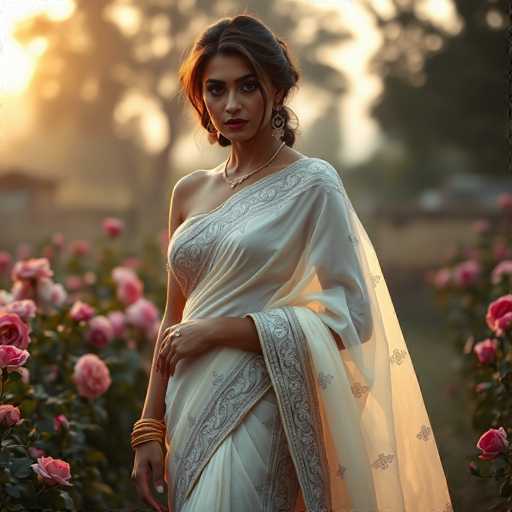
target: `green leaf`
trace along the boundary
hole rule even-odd
[[[6,491],[8,495],[15,498],[19,498],[21,495],[21,493],[18,485],[16,485],[8,483],[5,487]]]
[[[104,462],[107,460],[105,456],[101,451],[96,450],[92,450],[88,452],[86,456],[86,460],[91,463],[100,462]]]
[[[98,491],[104,494],[110,495],[114,494],[112,488],[108,485],[102,482],[96,481],[95,481],[91,483],[89,487]]]
[[[31,458],[25,457],[20,458],[16,458],[11,461],[11,474],[17,478],[26,478],[33,474],[33,469],[32,471],[31,465],[33,462]]]
[[[60,501],[59,505],[63,506],[65,510],[74,511],[76,511],[75,505],[71,497],[66,491],[60,489],[59,494],[59,501]]]

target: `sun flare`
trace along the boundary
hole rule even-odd
[[[14,36],[17,25],[32,16],[44,14],[50,19],[56,21],[65,19],[71,15],[75,7],[73,0],[13,0],[0,0],[0,94],[7,96],[14,96],[21,95],[29,83],[38,60],[47,47],[47,41],[42,38],[36,39],[25,45],[20,44]]]

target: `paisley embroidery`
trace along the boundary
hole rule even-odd
[[[292,511],[298,495],[299,489],[299,484],[289,449],[279,412],[277,412],[272,430],[272,434],[271,455],[272,453],[271,467],[266,480],[261,486],[264,504],[263,508],[263,512],[275,512]]]
[[[190,493],[202,470],[217,448],[225,438],[236,426],[249,409],[268,391],[271,385],[262,354],[247,353],[245,358],[223,381],[220,387],[207,405],[202,411],[199,417],[188,423],[190,431],[184,444],[179,451],[174,453],[175,465],[172,473],[176,476],[174,509],[180,510],[185,499]]]
[[[243,221],[270,205],[279,210],[279,205],[294,197],[300,197],[306,190],[316,186],[323,186],[326,190],[343,194],[341,179],[334,168],[320,158],[310,158],[297,160],[289,166],[265,177],[255,182],[229,197],[226,201],[210,212],[192,217],[179,227],[169,242],[168,253],[168,265],[173,271],[185,297],[189,296],[205,272],[205,267],[214,260],[213,252],[220,241],[235,229],[243,229]]]
[[[290,449],[308,510],[327,512],[331,510],[331,502],[329,472],[319,414],[319,405],[315,390],[315,384],[304,334],[292,307],[284,307],[243,315],[253,317],[265,355],[275,392],[279,395],[282,406],[281,414],[284,428],[287,434]]]

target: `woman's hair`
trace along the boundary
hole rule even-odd
[[[281,112],[285,118],[283,141],[289,146],[294,146],[296,128],[289,127],[290,114],[291,110],[283,105],[291,88],[297,85],[299,77],[298,67],[294,62],[286,43],[280,39],[260,20],[250,15],[238,15],[230,18],[223,18],[207,28],[195,41],[189,54],[181,65],[178,73],[181,87],[199,116],[201,124],[206,130],[210,125],[214,129],[210,122],[210,118],[202,97],[202,77],[209,59],[216,55],[238,55],[245,59],[262,84],[271,82],[275,88],[284,92]],[[229,146],[232,142],[220,133],[215,138],[221,146]],[[266,111],[268,97],[264,89],[260,87],[264,103],[264,111]],[[294,113],[296,123],[298,119]]]

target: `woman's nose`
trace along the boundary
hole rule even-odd
[[[239,102],[236,91],[232,91],[234,92],[230,92],[229,91],[226,105],[226,109],[229,111],[236,111],[239,107]]]

